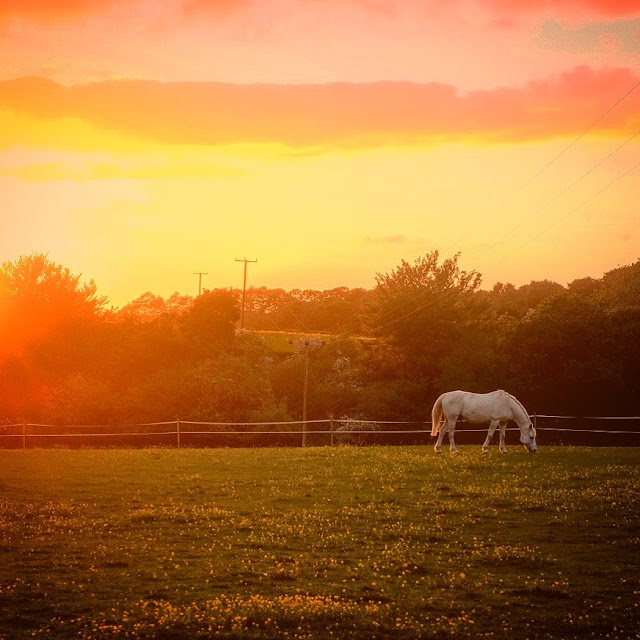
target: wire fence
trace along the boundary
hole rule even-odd
[[[368,445],[381,444],[431,444],[431,422],[366,420],[328,418],[302,421],[256,422],[217,422],[180,420],[118,425],[96,425],[20,423],[0,425],[0,448],[20,449],[50,447],[146,447],[151,446],[178,447],[304,446],[308,443],[317,446],[344,444]],[[640,416],[582,416],[531,414],[531,418],[537,430],[538,444],[570,444],[640,446]],[[468,426],[461,420],[455,436],[460,444],[481,442],[487,431],[486,426]],[[631,424],[629,428],[595,428],[603,421]],[[559,426],[567,421],[579,421],[577,428]],[[509,427],[507,431],[518,431],[517,427]]]

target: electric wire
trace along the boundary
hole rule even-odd
[[[508,202],[541,175],[576,144],[599,123],[634,92],[640,85],[640,81],[638,81],[576,137],[531,177],[523,183],[519,187],[503,200],[501,204]],[[383,319],[430,293],[426,291],[422,292],[375,318],[370,325],[370,329],[379,330],[402,320],[446,297],[452,290],[447,290],[440,295],[401,316],[383,324],[379,324]],[[531,215],[536,215],[545,208],[560,198],[640,134],[640,130],[638,130],[609,154],[600,160],[585,173],[558,194],[544,204]],[[557,219],[536,235],[512,252],[501,257],[509,256],[533,241],[570,216],[594,198],[637,168],[639,163],[616,178],[589,198],[563,216]],[[490,250],[523,226],[524,222],[517,225],[487,248],[479,249],[475,252]],[[286,309],[306,331],[306,326],[291,308]],[[462,239],[464,235],[453,243],[452,247]]]
[[[640,81],[639,81],[631,88],[600,116],[588,127],[583,131],[570,143],[565,147],[536,173],[529,179],[521,185],[512,193],[508,196],[506,201],[510,200],[522,190],[530,184],[543,173],[571,148],[575,145],[602,120],[629,96],[640,86]]]
[[[602,158],[586,172],[565,188],[555,196],[546,202],[533,212],[529,214],[528,219],[517,224],[505,234],[501,236],[490,245],[482,249],[483,253],[489,251],[501,243],[515,232],[521,228],[534,217],[550,205],[554,203],[614,155],[620,151],[625,146],[636,138],[640,133],[638,129],[633,135],[628,138],[606,156]]]
[[[502,204],[509,201],[550,167],[562,156],[574,146],[590,131],[640,86],[640,80],[634,85],[570,143],[557,154],[529,179],[521,185],[502,202]],[[638,130],[609,154],[600,160],[585,173],[548,202],[534,212],[534,216],[557,200],[585,178],[640,134],[640,130]],[[443,296],[439,296],[401,316],[381,325],[376,325],[380,320],[424,296],[428,292],[422,292],[393,309],[379,316],[374,322],[373,328],[379,330],[406,318],[440,300]],[[516,251],[533,241],[560,222],[568,217],[591,200],[614,184],[620,179],[635,169],[639,165],[635,165],[631,169],[615,179],[602,189],[561,218],[555,221],[520,247]],[[479,249],[474,253],[490,250],[522,226],[524,222],[515,227],[487,248]],[[506,255],[512,255],[513,252]]]
[[[640,161],[628,170],[618,176],[587,199],[560,218],[558,218],[539,233],[511,252],[501,257],[507,257],[515,253],[540,237],[549,230],[569,217],[592,200],[615,184],[617,182],[631,173],[640,166]],[[446,290],[443,294],[432,299],[423,305],[421,305],[401,316],[383,324],[373,327],[378,331],[404,319],[444,299],[453,290]],[[397,310],[403,306],[424,296],[425,292],[404,303],[395,310]]]
[[[533,182],[541,175],[561,157],[574,146],[589,132],[600,122],[633,93],[640,85],[640,80],[623,95],[585,129],[574,139],[532,176],[504,198],[497,202],[496,206],[503,206],[508,203],[519,193]],[[465,236],[464,235],[453,243],[450,248],[456,247]]]
[[[549,230],[569,217],[592,200],[638,168],[640,167],[640,161],[628,170],[618,176],[587,199],[560,218],[557,219],[536,235],[503,257],[507,257],[515,253],[540,237]],[[377,327],[377,331],[402,320],[424,309],[438,301],[442,300],[451,290],[447,290],[444,294],[431,300],[427,303],[416,308],[409,312],[382,325]]]
[[[618,176],[587,199],[577,206],[561,217],[555,220],[536,235],[528,240],[506,256],[509,256],[536,240],[546,233],[549,230],[565,220],[596,197],[608,189],[620,180],[631,173],[640,166],[640,162],[638,162],[628,170]]]

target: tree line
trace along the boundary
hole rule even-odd
[[[250,288],[246,296],[245,331],[238,330],[242,292],[234,289],[207,290],[197,297],[175,294],[166,298],[147,292],[120,309],[111,308],[95,286],[38,253],[1,265],[0,279],[0,421],[69,424],[139,423],[173,419],[236,422],[295,420],[301,418],[305,361],[296,343],[306,335],[318,335],[317,346],[309,350],[308,418],[342,417],[383,420],[425,420],[435,398],[444,391],[459,388],[483,393],[501,387],[517,395],[531,411],[579,415],[637,415],[640,408],[640,262],[610,271],[601,278],[581,278],[566,286],[542,280],[519,287],[498,282],[491,290],[482,290],[480,273],[460,269],[458,254],[444,259],[435,250],[411,262],[403,261],[390,273],[378,274],[373,289],[293,290]]]

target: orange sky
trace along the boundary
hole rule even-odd
[[[448,255],[460,250],[462,267],[481,271],[486,288],[499,280],[519,284],[546,277],[563,283],[637,260],[640,241],[639,185],[640,131],[640,5],[637,0],[171,0],[3,0],[0,4],[0,258],[8,261],[35,250],[97,282],[99,291],[119,306],[148,290],[161,295],[197,292],[197,271],[208,271],[204,286],[239,286],[243,275],[234,257],[258,258],[250,270],[250,284],[289,288],[372,287],[375,275],[435,248]]]

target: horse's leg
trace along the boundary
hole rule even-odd
[[[489,427],[488,431],[487,436],[482,446],[482,454],[488,454],[488,448],[491,441],[493,437],[499,422],[498,420],[492,420]]]
[[[445,420],[440,429],[438,435],[437,440],[434,446],[434,451],[440,454],[441,450],[442,443],[444,436],[448,429],[448,420],[445,416]]]
[[[505,442],[506,438],[505,439],[506,433],[506,426],[508,422],[504,421],[500,423],[500,442],[499,449],[501,453],[507,453],[507,450]]]
[[[455,429],[457,418],[451,420],[449,425],[448,434],[449,434],[450,452],[454,454],[458,453],[455,443],[454,435],[455,433]]]

